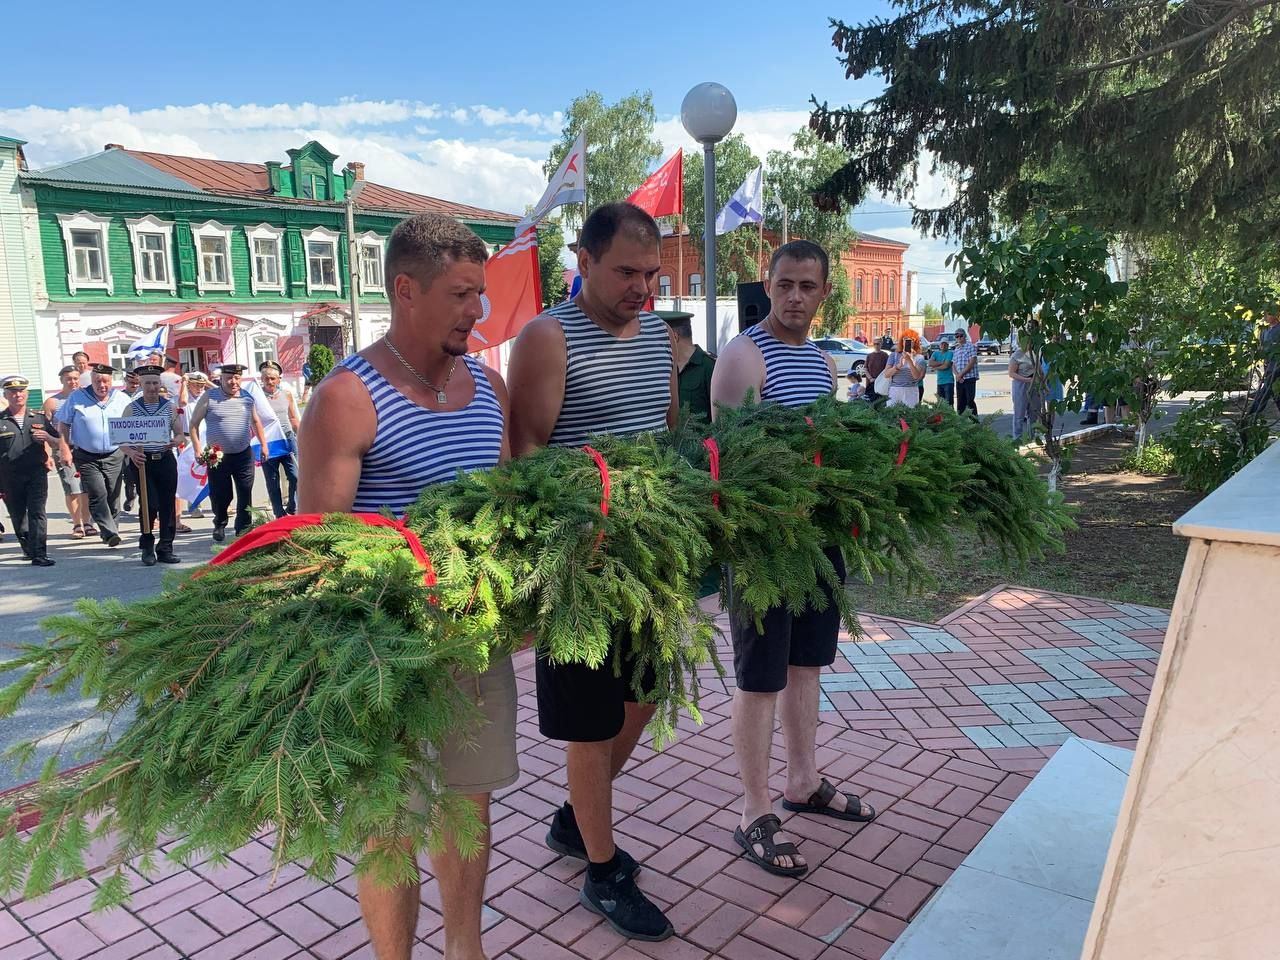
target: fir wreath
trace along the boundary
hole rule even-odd
[[[672,433],[595,439],[593,451],[551,449],[426,489],[404,519],[424,545],[439,580],[429,588],[400,531],[338,514],[227,564],[173,577],[161,595],[132,603],[79,601],[75,614],[47,619],[48,644],[25,646],[0,672],[24,671],[0,693],[0,716],[12,714],[38,684],[59,692],[78,682],[96,709],[64,733],[103,720],[106,731],[87,745],[102,761],[77,785],[59,784],[54,756],[43,770],[39,827],[20,835],[16,810],[0,810],[0,892],[36,896],[85,869],[85,854],[95,840],[109,836],[116,870],[98,887],[95,908],[127,901],[125,862],[139,857],[145,873],[164,838],[181,837],[166,855],[180,864],[209,856],[216,862],[264,831],[272,831],[275,864],[300,861],[318,878],[330,878],[341,855],[389,883],[409,879],[416,851],[452,834],[464,853],[476,846],[478,825],[468,805],[440,787],[437,750],[477,717],[458,681],[535,637],[539,652],[557,661],[602,664],[626,647],[657,684],[643,696],[658,706],[652,730],[659,745],[673,739],[681,712],[698,719],[699,671],[717,669],[711,623],[697,608],[695,586],[709,563],[733,566],[738,603],[757,618],[774,605],[825,604],[824,583],[839,587],[823,548],[839,544],[857,575],[893,574],[929,582],[916,553],[920,541],[947,543],[956,530],[974,530],[1019,560],[1060,544],[1069,520],[1060,496],[1048,491],[1031,464],[984,425],[936,406],[886,411],[826,399],[800,410],[760,404],[723,412],[713,427],[688,422]],[[850,632],[860,631],[843,589],[832,591]],[[136,711],[113,740],[111,720],[131,703]],[[411,790],[426,797],[425,814],[409,806]],[[22,760],[38,748],[27,742],[13,752]]]

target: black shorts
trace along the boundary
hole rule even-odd
[[[620,675],[614,676],[614,650],[620,642],[630,643],[622,632],[615,632],[613,645],[603,664],[596,669],[580,663],[552,664],[542,655],[537,656],[535,669],[540,732],[549,739],[571,742],[597,742],[609,740],[618,735],[624,725],[625,703],[639,701],[631,683],[634,666],[633,658],[623,654]],[[644,691],[651,691],[657,681],[651,668],[641,680]]]
[[[749,692],[776,693],[786,688],[788,666],[817,667],[830,666],[835,660],[841,618],[831,597],[830,588],[823,584],[822,588],[828,597],[827,607],[820,611],[811,608],[796,617],[783,606],[772,608],[762,617],[763,633],[757,630],[754,618],[734,610],[732,574],[730,570],[729,583],[730,621],[737,688]],[[835,567],[840,583],[846,577],[846,568],[840,548],[831,547],[824,551]]]

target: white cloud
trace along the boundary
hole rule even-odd
[[[486,126],[527,126],[543,132],[558,132],[564,124],[564,114],[559,111],[548,114],[531,113],[523,109],[513,113],[505,109],[480,105],[471,107],[471,112],[479,122]]]
[[[90,108],[52,109],[36,105],[0,109],[0,131],[27,140],[28,161],[37,169],[95,153],[108,143],[119,143],[129,148],[205,158],[254,162],[286,159],[285,152],[313,138],[340,155],[339,165],[353,159],[365,162],[369,179],[402,189],[497,210],[520,213],[541,194],[546,182],[541,167],[564,117],[558,112],[543,114],[481,105],[465,108],[420,102],[346,99],[330,104],[191,104],[136,111],[124,105]],[[461,123],[476,121],[489,134],[481,138],[449,135]]]
[[[807,126],[809,117],[808,110],[764,110],[739,112],[733,131],[742,134],[754,153],[763,161],[770,150],[789,150],[794,134],[801,128]],[[678,147],[683,147],[687,153],[701,155],[702,149],[698,143],[690,138],[676,115],[659,121],[655,126],[655,135],[664,145],[664,156],[670,155]]]

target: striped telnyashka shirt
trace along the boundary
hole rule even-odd
[[[546,311],[559,321],[565,337],[567,360],[564,395],[559,416],[548,440],[548,445],[577,447],[586,444],[590,435],[599,433],[625,435],[666,429],[671,400],[672,350],[667,324],[654,313],[640,313],[640,333],[628,338],[615,337],[592,322],[571,300]]]
[[[493,468],[501,457],[504,423],[503,412],[481,362],[469,356],[463,358],[475,382],[475,394],[468,406],[456,411],[432,411],[409,400],[361,356],[350,355],[339,364],[358,376],[368,391],[376,412],[377,424],[374,442],[364,455],[352,511],[375,513],[387,509],[399,518],[427,486],[455,479],[458,472]]]
[[[228,397],[220,387],[211,387],[206,394],[208,399],[205,412],[203,438],[207,446],[219,446],[225,454],[238,454],[249,448],[253,438],[252,415],[256,405],[253,396],[243,390],[234,397]]]
[[[765,362],[765,379],[759,400],[774,402],[786,407],[801,406],[812,402],[822,396],[832,394],[835,386],[825,353],[810,340],[799,346],[785,343],[772,336],[761,324],[756,324],[742,334],[750,338],[760,350]]]

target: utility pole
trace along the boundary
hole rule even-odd
[[[364,179],[356,179],[347,191],[344,202],[348,248],[348,271],[347,282],[349,297],[349,307],[353,353],[360,350],[359,331],[359,295],[358,282],[359,266],[358,257],[359,253],[354,224],[355,200],[365,183]]]

